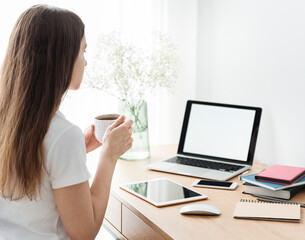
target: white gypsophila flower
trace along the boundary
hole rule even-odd
[[[133,102],[137,102],[143,100],[148,93],[154,93],[161,88],[165,88],[169,90],[173,88],[178,74],[180,64],[177,47],[175,45],[169,35],[158,32],[153,32],[152,43],[150,48],[144,48],[137,45],[124,41],[120,38],[118,33],[115,32],[110,34],[100,36],[91,65],[86,68],[86,72],[84,82],[86,86],[102,90],[113,95],[122,101]]]

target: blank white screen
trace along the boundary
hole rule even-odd
[[[247,161],[247,160],[255,114],[255,110],[222,107],[197,104],[192,104],[190,113],[188,126],[187,128],[183,152],[193,153],[203,155],[225,158],[242,161]]]

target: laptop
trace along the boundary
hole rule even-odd
[[[253,161],[262,111],[260,107],[253,107],[219,103],[206,102],[189,100],[187,101],[183,124],[178,147],[177,155],[165,160],[155,162],[148,165],[149,170],[154,170],[196,177],[216,180],[225,181],[251,168]]]

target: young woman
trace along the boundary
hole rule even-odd
[[[91,187],[87,181],[90,177],[86,165],[86,153],[100,146],[93,133],[93,126],[83,135],[80,129],[65,119],[58,109],[64,95],[68,89],[78,89],[83,77],[84,68],[87,64],[84,55],[86,44],[84,29],[84,25],[77,15],[67,10],[45,5],[36,5],[25,11],[19,18],[12,32],[0,77],[0,212],[0,239],[32,239],[94,239],[102,223],[107,205],[113,172],[118,158],[122,154],[130,148],[132,144],[131,132],[132,121],[126,121],[123,115],[112,125],[108,129],[104,137],[100,153],[99,163]]]

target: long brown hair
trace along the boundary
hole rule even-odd
[[[36,198],[41,186],[43,170],[45,166],[43,141],[53,116],[59,107],[62,98],[69,87],[75,62],[79,52],[81,40],[84,34],[84,24],[77,15],[67,10],[45,5],[35,5],[24,12],[17,21],[11,34],[5,59],[1,70],[0,83],[0,189],[2,197],[12,199],[20,199],[26,196],[31,199]]]

